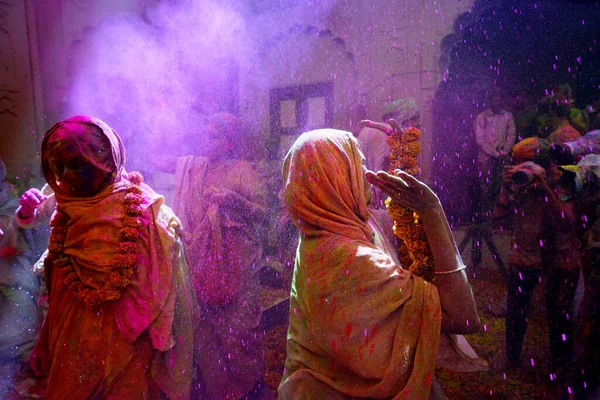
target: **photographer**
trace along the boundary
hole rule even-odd
[[[573,363],[570,367],[568,386],[573,390],[576,398],[595,398],[593,393],[598,394],[600,383],[600,352],[596,346],[600,337],[600,317],[598,308],[600,303],[600,223],[598,219],[599,213],[600,186],[598,183],[600,175],[600,155],[594,153],[600,152],[600,130],[590,132],[576,141],[568,142],[552,148],[549,155],[553,162],[561,165],[562,174],[559,183],[566,191],[562,198],[570,200],[574,199],[584,203],[589,211],[581,221],[588,226],[584,236],[585,257],[583,265],[584,287],[584,294],[583,299],[579,307],[575,324],[575,346],[573,356]],[[578,161],[577,165],[563,165],[572,164]]]
[[[554,164],[558,165],[575,164],[582,160],[585,155],[600,153],[600,130],[593,130],[575,140],[554,145],[549,151],[549,157]],[[585,166],[594,165],[590,158],[580,166]]]
[[[531,138],[517,144],[513,150],[513,157],[522,162],[514,166],[505,166],[502,177],[502,187],[493,213],[496,219],[514,215],[514,226],[509,264],[506,328],[507,359],[510,367],[519,366],[527,322],[528,312],[533,292],[542,275],[546,278],[545,297],[553,373],[558,375],[571,356],[573,329],[571,315],[581,264],[581,242],[575,233],[576,219],[573,203],[560,202],[557,183],[559,171],[549,163],[547,158],[541,157],[549,146],[543,139]]]

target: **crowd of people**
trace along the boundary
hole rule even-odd
[[[264,361],[259,293],[259,270],[275,263],[291,296],[285,367],[278,394],[281,399],[412,398],[445,398],[433,375],[436,365],[463,371],[488,370],[487,362],[478,357],[462,335],[479,331],[481,324],[464,265],[438,197],[424,182],[400,170],[390,170],[386,134],[369,126],[356,135],[333,128],[302,133],[283,159],[283,174],[274,185],[264,182],[265,172],[246,159],[235,144],[244,131],[240,119],[222,112],[206,119],[204,152],[175,158],[156,158],[153,168],[174,173],[175,191],[171,205],[148,185],[141,173],[126,171],[125,147],[116,131],[95,117],[76,116],[57,123],[43,136],[40,165],[47,185],[18,193],[4,180],[5,170],[0,162],[0,292],[0,367],[7,377],[1,384],[0,393],[18,392],[54,398],[268,399],[262,375]],[[512,232],[506,307],[506,355],[509,368],[519,364],[533,290],[544,276],[553,372],[567,391],[584,396],[597,388],[599,358],[592,345],[598,333],[598,242],[594,237],[596,197],[570,194],[563,175],[568,168],[552,161],[553,150],[599,127],[598,101],[582,110],[574,107],[570,87],[562,85],[539,102],[535,111],[513,117],[496,92],[490,98],[490,106],[477,117],[473,133],[479,148],[481,211]],[[433,256],[436,276],[432,283],[410,272],[397,248],[384,202],[385,198],[419,213]],[[414,99],[400,99],[390,103],[382,117],[394,130],[419,125],[419,107]],[[575,293],[583,269],[585,298],[577,309]]]
[[[479,176],[481,180],[480,206],[478,211],[491,219],[497,227],[512,232],[508,264],[507,295],[504,310],[495,313],[506,316],[506,356],[509,369],[521,365],[521,356],[533,292],[539,282],[545,281],[544,292],[551,355],[552,377],[560,382],[567,397],[574,394],[578,398],[587,398],[598,390],[599,362],[598,354],[590,344],[599,334],[596,300],[598,288],[594,273],[597,267],[593,257],[595,245],[588,240],[598,216],[596,210],[598,198],[592,191],[596,181],[588,182],[587,194],[568,183],[564,171],[571,167],[565,164],[577,163],[585,154],[596,152],[590,145],[569,160],[559,157],[563,145],[581,140],[582,136],[599,128],[597,101],[583,109],[576,108],[570,85],[557,85],[531,109],[523,110],[517,117],[497,105],[502,101],[494,94],[490,101],[490,107],[477,116],[474,129],[479,149]],[[584,281],[586,302],[580,306],[576,302],[576,291],[581,275]]]

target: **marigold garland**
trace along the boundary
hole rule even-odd
[[[412,262],[408,268],[411,272],[429,281],[435,278],[433,258],[429,244],[419,216],[411,210],[393,202],[389,197],[386,201],[387,210],[394,220],[393,232],[404,244],[407,249]],[[387,139],[387,143],[390,149],[390,173],[396,169],[400,169],[412,175],[420,174],[417,157],[421,149],[420,140],[421,132],[416,128],[410,127],[399,132],[394,131]]]
[[[96,289],[85,286],[74,269],[68,256],[64,255],[64,243],[66,236],[69,217],[58,207],[56,212],[50,223],[51,227],[50,243],[48,247],[48,254],[44,262],[44,266],[46,274],[46,282],[50,282],[50,274],[54,267],[65,272],[64,284],[69,286],[72,291],[76,293],[77,298],[83,300],[86,305],[93,307],[105,302],[118,300],[121,296],[123,289],[131,284],[131,279],[137,264],[136,254],[138,250],[138,246],[136,242],[140,235],[139,230],[142,226],[141,217],[142,190],[140,186],[144,178],[137,172],[131,172],[127,178],[131,183],[124,197],[124,216],[122,220],[124,227],[118,231],[119,243],[116,248],[117,252],[113,257],[109,266],[109,278],[100,288]]]

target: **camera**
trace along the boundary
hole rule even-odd
[[[524,187],[532,183],[537,176],[541,177],[539,178],[545,179],[546,175],[544,168],[538,164],[532,161],[528,161],[522,163],[515,166],[508,166],[508,171],[512,171],[511,178],[512,184],[517,187]]]
[[[562,174],[558,182],[560,186],[568,192],[562,197],[567,198],[578,197],[588,200],[596,200],[600,194],[600,155],[594,154],[588,154],[576,165],[563,165],[558,167]]]
[[[560,144],[556,144],[551,147],[549,151],[549,155],[550,159],[554,164],[559,165],[576,164],[580,158],[588,154],[596,153],[600,153],[600,130],[595,130],[589,132],[576,140]]]
[[[552,162],[557,165],[562,174],[558,182],[561,187],[567,191],[562,197],[565,199],[576,197],[581,198],[587,201],[596,201],[600,195],[600,155],[596,154],[600,152],[600,130],[593,130],[576,140],[555,145],[549,150],[549,157]]]
[[[534,176],[530,171],[523,169],[524,170],[519,170],[513,173],[512,177],[512,181],[515,186],[519,187],[523,187],[529,184],[533,181],[534,177]]]

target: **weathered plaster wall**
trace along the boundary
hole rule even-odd
[[[39,82],[37,52],[32,2],[20,0],[1,0],[0,5],[0,155],[6,164],[11,177],[21,179],[34,173],[39,162],[35,162],[37,145],[37,132],[41,123],[42,106]]]
[[[472,0],[345,0],[323,6],[321,2],[310,2],[295,0],[276,0],[272,2],[253,1],[256,12],[255,19],[250,23],[257,41],[264,37],[265,57],[261,68],[270,69],[271,85],[291,85],[300,80],[304,82],[330,80],[334,82],[336,113],[335,126],[348,129],[347,108],[358,103],[367,105],[368,118],[379,120],[388,101],[402,97],[415,97],[420,105],[423,135],[421,163],[425,178],[429,178],[431,167],[431,141],[433,130],[431,119],[431,102],[438,84],[443,77],[443,71],[439,70],[440,42],[451,31],[455,17],[471,8]],[[305,55],[293,49],[302,34],[289,34],[292,25],[305,26],[314,26],[319,29],[331,31],[333,37],[320,39],[318,50]],[[262,93],[256,102],[256,87],[242,94],[242,112],[264,115],[268,108],[268,102]],[[333,40],[340,40],[345,51],[353,55],[352,63],[343,61],[339,43]],[[272,45],[274,38],[287,35],[287,40],[276,40],[277,46]]]
[[[273,87],[324,81],[334,81],[334,126],[348,129],[349,109],[360,103],[367,105],[368,118],[379,119],[386,104],[391,100],[401,97],[415,97],[420,105],[424,130],[422,162],[425,177],[429,175],[431,160],[431,100],[442,75],[438,67],[440,41],[450,30],[456,16],[470,8],[472,0],[341,0],[332,4],[295,0],[247,0],[246,4],[252,12],[247,24],[259,54],[256,64],[240,68],[240,114],[249,122],[258,139],[269,138],[268,90]],[[14,170],[30,163],[37,151],[39,135],[53,122],[65,115],[70,72],[74,67],[74,43],[102,21],[128,14],[141,15],[145,7],[155,5],[158,0],[70,0],[34,1],[0,0],[0,38],[3,69],[0,73],[0,152]],[[305,34],[302,28],[311,26],[331,34],[317,36]]]
[[[124,15],[142,13],[147,4],[155,3],[151,0],[50,0],[36,2],[35,7],[39,44],[45,105],[45,113],[49,122],[46,127],[61,117],[65,117],[64,113],[67,107],[69,85],[77,55],[76,41],[83,39],[88,31],[92,30],[104,21]]]

